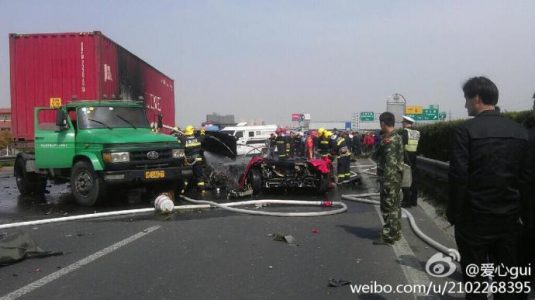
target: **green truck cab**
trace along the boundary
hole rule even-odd
[[[32,194],[37,195],[44,194],[48,178],[57,183],[70,182],[73,196],[80,205],[91,206],[104,199],[107,191],[124,187],[144,187],[151,190],[174,191],[182,188],[185,179],[192,175],[191,167],[185,166],[184,145],[180,144],[174,137],[153,131],[147,119],[144,104],[133,101],[75,101],[55,107],[35,107],[34,118],[35,133],[33,151],[19,153],[15,161],[14,172],[18,189],[22,195]]]

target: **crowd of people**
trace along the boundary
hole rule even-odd
[[[300,131],[289,131],[284,128],[277,128],[276,132],[272,134],[268,142],[270,153],[273,157],[280,159],[297,158],[304,158],[308,159],[319,158],[327,158],[335,162],[336,170],[336,178],[338,182],[346,181],[350,179],[350,164],[351,160],[364,154],[369,154],[377,147],[376,143],[381,140],[374,138],[379,135],[375,133],[358,134],[358,132],[347,130],[327,130],[323,127],[316,130]]]
[[[380,142],[380,132],[376,131],[359,133],[358,131],[346,130],[339,130],[335,128],[332,131],[322,128],[311,130],[302,131],[279,128],[276,132],[271,134],[269,144],[272,150],[279,148],[273,147],[277,144],[275,141],[279,136],[279,145],[282,139],[288,139],[288,157],[304,157],[311,158],[321,153],[325,154],[328,152],[335,153],[334,141],[340,137],[344,138],[346,146],[354,158],[363,155],[371,155],[377,148]]]

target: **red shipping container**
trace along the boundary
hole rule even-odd
[[[154,122],[159,114],[163,114],[163,123],[170,126],[175,126],[174,87],[173,80],[99,32],[28,34],[9,34],[10,56],[12,132],[17,141],[32,141],[34,132],[33,107],[50,105],[50,98],[61,98],[63,104],[73,100],[126,99],[136,100],[144,97],[149,121]]]

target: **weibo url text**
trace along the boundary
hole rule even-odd
[[[478,294],[501,293],[525,293],[529,294],[531,291],[531,283],[528,281],[522,282],[518,281],[512,282],[452,282],[436,283],[430,282],[427,284],[404,284],[394,285],[377,283],[376,281],[370,281],[370,283],[362,284],[353,284],[349,286],[353,294],[408,294],[439,295],[460,294],[473,293]]]

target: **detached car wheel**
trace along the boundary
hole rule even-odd
[[[105,189],[105,185],[103,181],[94,170],[90,162],[84,161],[78,161],[73,167],[71,175],[71,188],[77,203],[83,206],[94,206],[104,195]]]
[[[255,195],[259,194],[262,190],[262,179],[260,171],[256,168],[252,168],[249,172],[247,176],[247,180],[253,191],[254,196]]]

